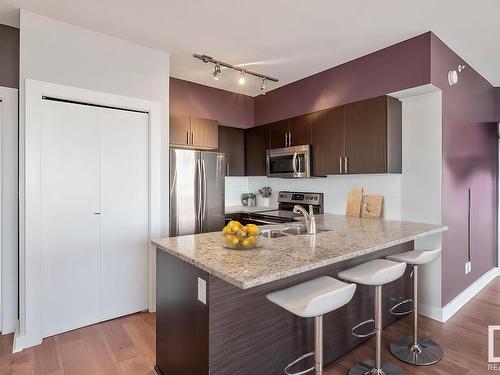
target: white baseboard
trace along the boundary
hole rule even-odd
[[[41,337],[30,337],[26,335],[22,335],[20,332],[19,322],[18,321],[17,327],[15,331],[13,343],[13,353],[16,353],[28,348],[39,345],[43,342],[42,341]]]
[[[494,279],[500,275],[500,268],[495,267],[482,276],[466,289],[445,306],[441,309],[430,306],[422,305],[420,306],[421,314],[430,318],[444,323],[454,315],[467,303]]]

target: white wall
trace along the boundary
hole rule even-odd
[[[155,50],[28,12],[21,11],[20,22],[20,198],[23,203],[25,194],[24,178],[25,172],[24,147],[26,84],[27,79],[90,90],[101,93],[119,95],[123,98],[136,98],[128,101],[138,103],[142,100],[161,103],[161,114],[154,123],[161,123],[161,134],[150,140],[150,149],[161,147],[161,156],[157,156],[151,163],[162,163],[150,179],[161,180],[157,191],[168,192],[168,149],[169,57],[168,53]],[[166,192],[157,207],[162,217],[162,235],[167,234],[168,222],[168,196]],[[36,334],[29,338],[29,333],[21,332],[15,344],[24,347],[36,344]],[[25,206],[20,205],[20,230],[22,234],[27,220]],[[20,264],[35,267],[35,264],[27,264],[23,258],[23,250],[26,246],[25,239],[21,236],[20,245],[21,251]],[[27,275],[21,266],[20,289],[24,291],[23,284]],[[20,298],[21,316],[26,315],[25,299]],[[21,330],[23,331],[23,321],[21,317]]]
[[[18,293],[18,166],[18,89],[0,87],[0,137],[1,141],[0,154],[0,188],[1,196],[0,205],[1,209],[0,224],[0,329],[3,335],[13,332],[16,328],[18,311],[17,297]]]

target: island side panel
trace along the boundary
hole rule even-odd
[[[208,274],[201,270],[167,253],[161,249],[157,249],[157,280],[156,347],[156,372],[161,375],[180,375],[209,374],[209,342],[208,338],[209,328],[208,305],[198,301],[198,278],[205,280],[208,288]]]
[[[415,243],[409,242],[404,244],[352,259],[250,289],[242,290],[210,274],[209,300],[210,320],[209,339],[210,375],[231,375],[282,374],[285,366],[301,355],[314,350],[314,332],[313,319],[305,319],[297,317],[267,300],[266,294],[324,275],[335,277],[340,271],[376,258],[382,258],[392,254],[413,250]],[[349,304],[324,316],[324,359],[325,365],[336,360],[366,340],[354,337],[351,333],[352,327],[361,322],[374,317],[374,287],[358,286],[355,296]],[[410,266],[404,276],[400,279],[383,287],[384,327],[399,319],[387,311],[396,304],[395,299],[411,298]],[[365,332],[372,328],[368,326]]]

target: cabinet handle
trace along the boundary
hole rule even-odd
[[[342,159],[344,158],[340,157],[339,158],[339,173],[342,174],[343,174],[343,169],[342,171],[343,167],[342,169],[343,165],[343,161]]]
[[[230,172],[230,167],[228,162],[226,165],[226,176],[229,176]]]
[[[285,147],[288,147],[288,133],[285,133]]]
[[[189,145],[189,131],[186,132],[187,137],[186,140],[186,144]]]
[[[292,145],[292,136],[291,132],[287,133],[289,134],[288,139],[289,144],[288,145],[290,148]]]
[[[194,145],[194,132],[191,132],[191,145]]]
[[[347,173],[345,174],[349,173],[348,170],[348,158],[346,155],[344,158],[344,173]]]

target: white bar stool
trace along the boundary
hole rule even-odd
[[[299,375],[314,371],[316,375],[321,375],[323,370],[323,315],[339,308],[350,302],[354,295],[356,288],[356,284],[348,284],[330,277],[324,276],[291,287],[268,294],[267,299],[294,314],[301,317],[306,318],[315,317],[315,351],[306,354],[300,357],[285,367],[284,372],[288,375]],[[314,355],[315,366],[299,372],[290,373],[289,369],[301,361]]]
[[[431,340],[426,338],[419,338],[419,320],[418,297],[418,289],[419,267],[432,262],[439,258],[441,253],[441,249],[427,251],[423,250],[416,250],[395,255],[389,256],[388,259],[409,264],[413,266],[413,297],[414,329],[413,336],[402,337],[390,344],[390,350],[395,357],[402,361],[410,364],[422,366],[435,364],[441,360],[443,356],[443,350],[438,344]]]
[[[404,374],[401,368],[390,362],[383,364],[381,359],[383,321],[382,312],[382,285],[389,283],[398,279],[404,274],[406,267],[406,263],[399,263],[384,259],[375,259],[339,273],[338,277],[358,284],[375,286],[375,317],[374,321],[375,325],[375,331],[368,335],[356,336],[361,337],[367,337],[373,334],[376,334],[376,356],[375,361],[366,361],[362,363],[358,363],[349,370],[349,375],[364,375],[368,374],[377,375],[397,375]],[[374,322],[370,320],[353,328],[353,335],[355,329],[368,322]]]

